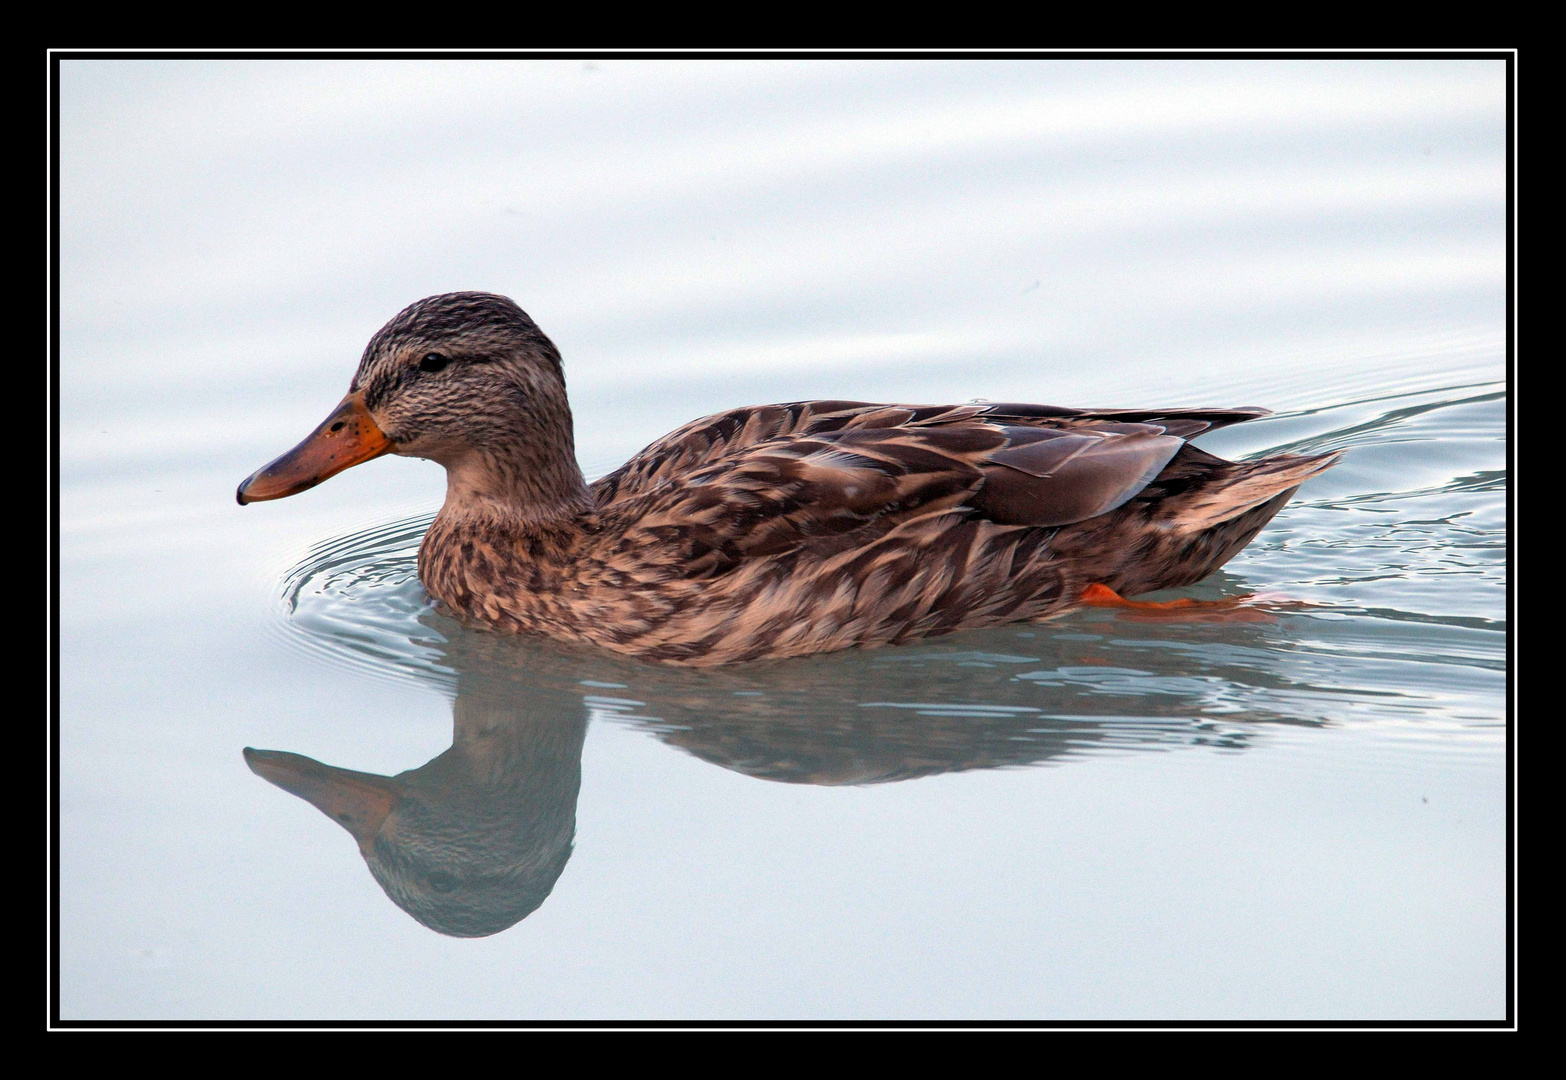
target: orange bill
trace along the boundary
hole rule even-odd
[[[394,445],[379,428],[364,405],[363,392],[347,395],[333,413],[296,447],[255,472],[239,486],[236,497],[239,504],[282,498],[303,491],[352,466],[373,459],[394,449]]]
[[[328,766],[305,756],[279,751],[258,750],[247,747],[243,751],[246,762],[253,772],[279,787],[309,802],[350,832],[364,851],[370,849],[381,826],[402,793],[402,785],[392,778]]]

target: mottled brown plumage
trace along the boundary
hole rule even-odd
[[[418,572],[429,593],[461,618],[492,629],[586,642],[653,660],[701,666],[901,642],[967,628],[1048,617],[1073,607],[1085,587],[1096,582],[1128,595],[1194,583],[1238,553],[1305,479],[1333,464],[1336,455],[1282,456],[1241,463],[1222,461],[1184,441],[1211,429],[1265,415],[1262,409],[1091,410],[1020,404],[917,406],[821,401],[741,408],[695,421],[651,445],[615,472],[587,485],[577,465],[559,353],[520,308],[503,296],[457,292],[420,301],[402,312],[370,341],[344,405],[306,443],[241,485],[241,502],[293,493],[384,450],[436,460],[448,469],[448,497],[421,546]],[[346,422],[356,442],[344,449],[327,445]]]

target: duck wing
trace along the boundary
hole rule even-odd
[[[869,403],[844,401],[815,401],[738,408],[690,422],[649,445],[620,468],[589,485],[598,506],[605,507],[622,499],[632,499],[703,466],[728,459],[771,439],[839,427],[864,410],[877,408]]]
[[[1121,506],[1152,482],[1186,442],[1183,435],[1256,415],[1255,411],[1207,410],[1158,414],[1158,421],[1136,419],[1150,414],[1120,409],[1109,415],[1039,406],[886,406],[844,402],[812,402],[738,410],[686,425],[595,485],[601,520],[622,528],[626,553],[662,551],[695,574],[716,573],[749,558],[780,555],[806,546],[824,554],[862,544],[916,518],[954,514],[953,521],[980,519],[1000,525],[1051,527],[1086,520]]]
[[[1264,408],[1150,410],[1067,408],[1035,404],[977,403],[958,405],[889,405],[843,400],[821,400],[739,408],[692,421],[651,444],[624,465],[590,485],[598,506],[605,507],[619,500],[639,496],[707,465],[733,459],[766,442],[793,436],[822,436],[845,430],[924,429],[975,421],[992,425],[1070,430],[1081,422],[1150,423],[1161,427],[1165,434],[1187,439],[1223,426],[1268,415]]]
[[[1230,425],[1271,415],[1271,411],[1262,407],[1155,409],[1087,409],[1028,404],[985,404],[982,415],[986,418],[1012,424],[1050,424],[1054,422],[1078,420],[1132,423],[1151,423],[1163,427],[1166,433],[1188,439],[1209,431]]]

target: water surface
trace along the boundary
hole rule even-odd
[[[1500,62],[160,62],[66,61],[61,78],[60,1007],[65,1018],[1497,1018],[1506,1012],[1506,647],[1505,68]],[[416,580],[413,555],[444,488],[436,465],[383,458],[285,502],[237,508],[234,484],[310,430],[341,396],[368,335],[411,299],[461,287],[513,295],[563,349],[584,471],[597,476],[686,419],[741,404],[823,397],[934,403],[982,398],[1099,406],[1266,405],[1276,414],[1202,439],[1222,456],[1343,450],[1237,559],[1183,596],[1274,596],[1260,621],[1149,620],[1101,610],[886,649],[695,672],[463,629],[434,610]],[[378,790],[402,800],[382,843],[357,844],[341,818],[373,806]]]

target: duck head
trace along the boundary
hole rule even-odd
[[[240,505],[297,494],[350,467],[388,453],[432,459],[447,468],[447,507],[496,507],[512,517],[545,517],[582,508],[589,498],[575,457],[573,428],[558,350],[520,307],[502,295],[462,291],[425,298],[404,309],[370,339],[346,397],[301,444],[255,472],[237,488]]]

